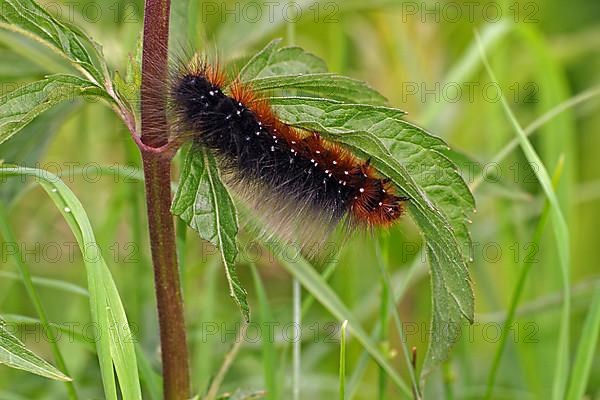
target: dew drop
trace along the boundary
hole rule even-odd
[[[65,212],[70,213],[71,211],[72,210],[68,207],[65,207],[64,210]]]

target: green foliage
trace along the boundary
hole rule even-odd
[[[22,129],[41,113],[60,103],[80,97],[101,97],[106,96],[105,91],[87,80],[72,75],[51,75],[42,80],[29,84],[0,97],[0,144]]]
[[[383,376],[378,385],[382,397],[412,396],[405,363],[392,358],[402,326],[400,318],[420,323],[432,305],[431,327],[401,344],[417,346],[422,378],[447,357],[456,337],[447,329],[473,317],[472,289],[466,267],[472,253],[480,324],[462,338],[442,373],[431,374],[424,387],[425,398],[482,398],[485,391],[496,398],[591,398],[598,394],[597,336],[600,323],[600,298],[594,268],[599,189],[596,159],[598,114],[593,112],[598,93],[596,74],[598,59],[594,8],[586,4],[546,6],[537,24],[518,23],[528,10],[503,7],[501,21],[422,21],[396,1],[349,1],[329,3],[310,0],[297,2],[304,16],[296,25],[295,40],[325,58],[336,74],[330,74],[324,60],[298,47],[281,47],[276,39],[249,59],[225,66],[269,98],[281,120],[300,128],[314,130],[368,159],[410,197],[409,213],[425,240],[414,256],[403,245],[420,242],[408,223],[389,231],[389,306],[378,304],[382,299],[368,240],[354,240],[341,251],[341,259],[323,272],[299,256],[295,263],[280,259],[259,260],[253,273],[256,285],[248,295],[240,283],[249,278],[238,259],[236,209],[209,154],[197,149],[182,160],[182,176],[172,209],[203,238],[218,246],[228,279],[218,280],[218,269],[199,256],[198,241],[190,236],[180,248],[191,347],[196,389],[216,371],[214,364],[227,348],[217,339],[200,342],[205,322],[238,320],[235,308],[219,300],[229,290],[246,318],[254,301],[258,323],[288,321],[287,284],[279,266],[301,281],[307,292],[302,325],[331,319],[349,321],[344,364],[352,375],[347,384],[339,376],[342,364],[334,354],[340,343],[303,342],[303,396],[335,397],[342,382],[348,398],[373,398],[377,368]],[[89,286],[79,281],[80,270],[61,265],[33,265],[30,283],[48,310],[48,326],[65,334],[70,330],[57,319],[96,322],[105,334],[93,346],[78,333],[74,343],[58,342],[81,397],[130,398],[144,398],[161,398],[156,347],[158,340],[148,288],[151,272],[146,253],[135,264],[111,263],[112,276],[103,258],[89,260],[101,246],[107,261],[108,238],[122,242],[132,228],[135,244],[145,247],[145,221],[140,211],[143,174],[138,168],[113,163],[139,164],[135,146],[122,136],[121,122],[95,104],[76,99],[102,99],[134,128],[140,83],[142,1],[120,3],[116,20],[104,2],[92,0],[83,3],[101,6],[105,18],[98,25],[84,16],[78,4],[68,18],[101,38],[112,63],[123,61],[122,75],[109,71],[100,47],[80,29],[30,0],[0,0],[0,82],[21,87],[0,96],[0,160],[23,166],[60,159],[81,161],[91,154],[112,165],[98,166],[111,185],[90,185],[77,177],[62,181],[37,168],[3,167],[2,175],[31,176],[43,186],[65,218],[82,248]],[[190,42],[226,57],[255,53],[255,47],[282,33],[287,22],[279,7],[271,19],[254,22],[204,12],[203,1],[172,0],[171,49]],[[286,348],[278,339],[244,347],[224,385],[231,391],[222,398],[260,398],[266,393],[254,391],[264,379],[270,399],[288,396]],[[9,220],[24,241],[70,236],[43,207],[45,203],[17,178],[0,182]],[[499,104],[477,98],[452,102],[445,98],[424,100],[405,91],[404,82],[449,85],[480,84],[481,57],[473,26],[482,32],[481,41],[499,79],[493,79],[503,90],[506,119]],[[61,381],[70,379],[28,349],[0,323],[0,363]],[[0,398],[64,398],[62,385],[2,368]],[[15,273],[0,270],[0,303],[4,320],[24,326],[44,324],[42,320],[23,315],[31,311]],[[474,200],[452,160],[469,176],[474,163],[479,177],[470,183],[479,203],[473,231],[477,244],[497,243],[504,251],[500,262],[489,262],[479,247],[473,252],[469,229]],[[512,96],[514,85],[539,81],[541,103],[527,104]],[[567,176],[553,195],[546,172],[564,151]],[[547,239],[540,216],[544,194],[549,199],[555,237]],[[540,250],[525,260],[509,246],[533,237]],[[500,341],[492,343],[479,335],[488,322],[503,327]],[[406,121],[404,112],[388,106],[387,98],[411,112],[411,119],[442,136],[443,140]],[[497,182],[486,175],[486,159],[505,173]],[[422,280],[428,275],[420,257],[426,253],[431,273],[431,298]],[[534,323],[536,346],[522,340],[528,323]],[[490,372],[494,379],[485,385],[490,348],[497,353]],[[569,333],[579,340],[575,358],[569,357]],[[282,242],[264,243],[275,254],[285,254]],[[142,330],[128,331],[125,312]],[[268,1],[255,2],[264,16],[269,15]],[[323,23],[330,5],[336,23]],[[461,149],[460,156],[448,149],[445,140]],[[522,167],[536,180],[523,182]],[[368,79],[372,86],[336,72]],[[89,301],[90,307],[77,308],[77,299]],[[102,231],[95,239],[90,220]],[[538,131],[542,136],[528,141],[526,137]],[[242,219],[253,219],[241,206]],[[134,347],[130,341],[133,334],[141,341]],[[507,136],[511,123],[517,138]],[[507,175],[519,171],[513,183]],[[47,359],[42,349],[29,347]],[[520,143],[524,153],[512,152]],[[123,296],[116,292],[113,274]],[[521,123],[535,121],[522,130]]]
[[[32,0],[0,0],[0,7],[2,13],[0,17],[0,28],[21,32],[48,46],[75,65],[98,84],[104,84],[105,77],[105,66],[104,61],[99,52],[97,45],[77,28],[71,25],[59,21]]]
[[[552,185],[550,177],[543,163],[511,110],[505,97],[501,96],[500,100],[508,118],[514,128],[524,154],[533,167],[534,172],[550,204],[550,213],[559,255],[559,265],[561,269],[563,284],[563,290],[565,298],[562,309],[559,341],[553,386],[553,396],[555,400],[562,399],[566,390],[569,372],[569,331],[570,309],[570,269],[569,230],[557,197]],[[479,40],[481,54],[488,73],[492,81],[497,82],[487,58]]]
[[[298,75],[288,76],[284,69],[271,69],[272,64],[285,64],[286,60],[276,49],[277,42],[272,42],[251,59],[240,73],[242,80],[251,83],[256,90],[293,89],[315,93],[329,98],[280,97],[271,98],[272,104],[284,122],[297,127],[318,132],[330,139],[343,144],[365,159],[370,158],[374,166],[397,185],[410,199],[409,212],[423,232],[429,249],[428,254],[432,270],[432,296],[433,300],[432,335],[424,369],[424,375],[446,358],[457,337],[461,319],[473,320],[473,296],[466,264],[469,254],[462,252],[470,247],[470,239],[465,220],[466,214],[474,209],[474,200],[455,167],[439,150],[447,148],[441,140],[430,135],[423,130],[401,119],[403,111],[379,106],[385,99],[365,84],[349,79],[320,73],[312,74],[310,67],[303,71],[296,67]],[[221,225],[217,223],[221,212],[215,213],[212,198],[216,199],[224,197],[219,193],[215,193],[203,177],[205,153],[192,150],[188,155],[182,174],[182,183],[174,204],[174,213],[180,215],[185,212],[184,220],[204,238],[214,242]],[[281,76],[267,76],[265,71],[282,72]],[[231,202],[226,194],[221,204],[225,207]],[[228,255],[233,247],[226,241],[227,249],[221,252]],[[238,288],[237,282],[230,280],[231,288]],[[237,225],[226,228],[233,232],[237,231]],[[200,166],[199,170],[190,170],[191,165]],[[403,157],[396,160],[391,151]],[[359,104],[362,100],[376,105]],[[198,225],[194,216],[204,222]],[[448,221],[447,214],[451,216],[453,225]],[[381,139],[386,139],[387,147]],[[344,98],[347,102],[337,101]]]
[[[230,288],[230,294],[238,304],[245,319],[249,321],[249,307],[246,298],[246,291],[241,285],[235,270],[235,262],[238,252],[236,237],[238,230],[237,213],[231,197],[220,179],[218,171],[214,157],[205,150],[192,147],[188,153],[181,174],[182,178],[177,192],[173,201],[172,212],[181,218],[204,239],[218,247],[221,253]]]
[[[0,363],[12,368],[19,369],[51,379],[62,381],[70,381],[71,379],[63,374],[63,373],[26,348],[24,344],[7,330],[5,321],[0,318]]]
[[[105,396],[109,399],[117,399],[117,388],[114,375],[115,370],[119,381],[119,387],[124,396],[129,399],[141,399],[136,357],[133,345],[134,338],[131,332],[121,300],[111,274],[101,253],[86,213],[78,199],[58,177],[46,171],[32,168],[1,166],[0,173],[2,177],[17,176],[25,176],[34,177],[58,208],[71,229],[81,250],[86,268],[90,298],[90,311],[97,330],[96,346],[102,374]]]

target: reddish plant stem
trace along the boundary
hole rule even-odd
[[[182,400],[190,398],[189,369],[184,313],[176,251],[173,217],[170,212],[171,196],[171,157],[163,152],[168,142],[168,128],[164,95],[168,66],[169,0],[146,0],[145,8],[141,100],[141,134],[139,145],[142,154],[145,182],[148,219],[160,332],[164,393],[165,400]]]

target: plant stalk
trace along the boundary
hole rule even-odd
[[[147,210],[160,332],[164,398],[168,400],[182,400],[190,398],[189,367],[183,304],[177,258],[174,222],[170,212],[171,198],[171,158],[159,151],[146,151],[145,147],[153,149],[161,148],[167,144],[169,135],[164,94],[165,84],[168,73],[168,47],[170,0],[146,0],[145,4],[142,70],[141,105],[141,149],[145,181]]]

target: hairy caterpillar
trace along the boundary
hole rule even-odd
[[[378,176],[368,160],[360,160],[345,149],[320,137],[318,133],[299,130],[280,122],[266,100],[257,96],[249,85],[234,81],[226,94],[223,90],[226,82],[224,75],[206,62],[196,61],[177,71],[170,88],[170,96],[179,135],[190,134],[196,144],[206,147],[217,157],[224,177],[229,186],[242,195],[276,231],[292,239],[318,246],[319,233],[331,231],[341,220],[349,226],[389,226],[404,213],[403,203],[409,198],[397,195],[389,181]]]

